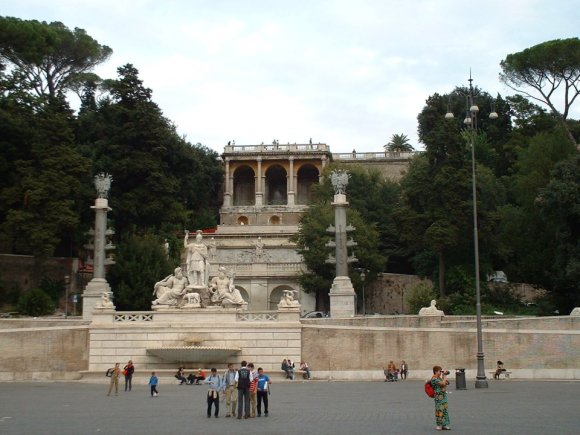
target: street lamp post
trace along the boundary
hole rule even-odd
[[[69,275],[65,275],[64,277],[65,293],[65,313],[64,315],[65,319],[68,318],[68,303],[69,293],[70,277]]]
[[[474,95],[471,75],[470,73],[469,84],[469,93],[467,97],[467,104],[468,108],[464,123],[469,130],[469,134],[471,149],[472,187],[473,207],[473,228],[476,295],[476,319],[477,341],[477,373],[476,377],[475,388],[488,388],[488,384],[485,373],[482,331],[480,283],[478,230],[477,207],[476,177],[475,156],[475,140],[477,132],[477,117],[479,110],[478,106],[474,103]],[[491,119],[495,119],[499,116],[493,109],[489,116]],[[445,116],[446,120],[454,117],[449,109]]]
[[[362,283],[362,288],[363,306],[363,317],[364,317],[366,313],[365,296],[365,281],[366,275],[364,270],[362,270],[360,274],[360,276]]]

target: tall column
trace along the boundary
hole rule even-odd
[[[343,171],[334,171],[331,176],[332,183],[335,189],[334,201],[331,203],[335,210],[335,225],[328,228],[327,231],[335,233],[335,241],[328,242],[327,246],[335,249],[335,257],[330,256],[327,262],[332,263],[336,263],[336,276],[334,280],[329,294],[330,300],[330,307],[331,317],[343,318],[355,316],[355,293],[354,288],[348,274],[348,263],[357,261],[353,254],[352,258],[348,256],[348,247],[357,245],[354,241],[347,241],[347,232],[355,230],[351,225],[347,226],[346,217],[346,210],[348,206],[345,193],[346,184],[348,184],[349,174]]]
[[[93,312],[94,308],[109,309],[114,309],[111,289],[105,277],[105,262],[112,263],[112,260],[105,258],[106,242],[106,234],[113,234],[112,230],[107,230],[107,212],[112,210],[108,206],[107,195],[112,179],[109,175],[100,174],[95,177],[95,185],[97,189],[98,195],[95,201],[95,205],[91,207],[95,210],[94,248],[93,263],[93,277],[86,287],[83,293],[83,320],[92,320]],[[108,295],[108,302],[104,302],[103,293]]]
[[[257,156],[257,176],[255,182],[255,205],[260,208],[263,204],[263,199],[262,166],[262,158]]]
[[[287,195],[287,206],[295,206],[295,188],[294,165],[294,157],[290,155],[289,160],[289,172],[288,176]]]
[[[232,203],[232,189],[230,185],[230,164],[229,159],[227,156],[225,159],[225,182],[224,203],[224,207],[231,207]]]

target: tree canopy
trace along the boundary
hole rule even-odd
[[[94,67],[108,59],[112,53],[112,49],[99,43],[87,34],[85,30],[78,28],[71,30],[60,22],[40,22],[36,20],[23,20],[12,17],[0,17],[0,59],[6,61],[15,68],[14,72],[24,79],[38,96],[47,95],[54,98],[59,92],[63,93],[70,88],[77,82],[82,79],[83,74],[90,72]]]
[[[517,53],[510,54],[500,63],[502,70],[499,77],[508,87],[548,106],[553,113],[557,115],[566,131],[571,142],[578,147],[577,141],[566,123],[571,107],[580,93],[580,39],[575,38],[546,41]],[[531,88],[531,93],[523,88]]]
[[[390,140],[384,147],[386,151],[393,152],[409,152],[414,150],[414,148],[411,144],[408,137],[404,134],[393,134]]]

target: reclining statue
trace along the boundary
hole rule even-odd
[[[183,296],[186,292],[186,288],[188,285],[188,279],[184,276],[180,267],[177,267],[174,272],[174,275],[170,275],[161,281],[155,284],[153,294],[157,297],[152,303],[152,305],[162,305],[177,306],[182,300]]]

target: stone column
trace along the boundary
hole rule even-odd
[[[229,159],[227,156],[225,159],[225,183],[224,202],[223,206],[226,207],[231,207],[232,203],[232,190],[230,186],[230,169],[229,165],[230,165]]]
[[[107,212],[112,210],[108,206],[108,201],[106,197],[109,189],[112,178],[107,175],[101,174],[95,177],[95,184],[99,196],[92,207],[95,211],[94,247],[93,264],[93,278],[87,285],[83,293],[83,320],[92,320],[92,316],[94,308],[102,308],[101,304],[103,293],[108,293],[111,300],[112,294],[111,289],[105,277],[105,263],[106,235],[111,233],[107,228]],[[110,308],[114,309],[114,305],[106,308]],[[113,263],[110,259],[108,262]]]
[[[348,275],[348,263],[356,261],[356,257],[348,257],[348,246],[354,246],[354,241],[347,242],[347,232],[355,229],[347,225],[346,218],[346,211],[348,204],[344,190],[348,182],[348,173],[341,171],[336,171],[332,173],[332,183],[335,188],[334,200],[331,205],[335,208],[335,225],[328,228],[327,231],[335,233],[335,241],[327,243],[327,246],[335,248],[335,258],[331,256],[327,262],[336,263],[336,275],[329,293],[330,301],[330,311],[331,317],[342,318],[354,317],[356,308],[355,303],[355,293],[354,288]]]
[[[255,182],[255,206],[260,207],[263,205],[262,174],[262,158],[258,156],[257,161],[257,176]]]
[[[287,190],[287,206],[295,206],[295,188],[294,165],[294,157],[290,155],[289,160],[289,170]]]

